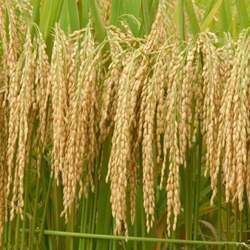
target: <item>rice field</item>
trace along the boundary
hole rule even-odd
[[[250,249],[250,4],[248,0],[54,0],[0,0],[0,250],[173,250],[182,249],[227,250]]]

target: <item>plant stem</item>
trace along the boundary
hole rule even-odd
[[[40,178],[37,174],[36,180],[37,178],[36,185],[35,196],[34,213],[32,219],[31,229],[30,233],[29,242],[29,248],[32,249],[33,247],[33,241],[35,237],[34,232],[36,224],[38,208],[39,189],[40,179]]]
[[[218,180],[218,192],[217,196],[218,198],[217,205],[218,209],[217,218],[217,230],[218,234],[217,236],[218,240],[221,240],[222,238],[222,222],[221,224],[222,212],[221,214],[222,209],[221,204],[222,204],[222,200],[221,195],[222,197],[221,188],[221,168],[219,169]],[[218,250],[221,250],[221,248],[219,245]]]
[[[185,39],[185,31],[184,14],[184,0],[178,0],[177,5],[177,22],[178,28],[179,38],[182,44]]]
[[[25,234],[24,230],[26,227],[26,217],[28,202],[28,191],[29,175],[29,170],[30,169],[26,170],[25,186],[24,193],[24,210],[23,215],[24,213],[23,220],[22,230],[23,229],[21,240],[21,248],[19,249],[24,250],[25,248]],[[29,166],[30,164],[31,158],[29,161]],[[30,159],[31,157],[31,152],[30,154]]]
[[[53,180],[52,180],[51,176],[49,180],[46,196],[45,199],[44,209],[43,212],[42,219],[40,227],[39,235],[38,239],[37,246],[36,250],[39,250],[39,247],[41,243],[44,232],[43,230],[44,230],[45,223],[47,210],[48,206],[49,198],[52,185]]]
[[[17,215],[16,225],[15,232],[15,241],[14,250],[18,250],[18,245],[20,230],[19,231],[20,223],[20,215]]]
[[[107,235],[93,234],[85,233],[69,232],[57,231],[47,230],[43,230],[42,234],[47,235],[54,236],[67,237],[84,238],[99,239],[106,240],[125,241],[126,239],[129,241],[149,242],[153,242],[170,243],[184,245],[188,245],[219,246],[231,246],[244,247],[249,250],[249,246],[246,243],[234,241],[210,241],[192,240],[172,239],[144,237],[127,236],[129,237],[121,236]],[[40,233],[41,231],[40,230],[36,230],[36,232]]]
[[[200,187],[201,179],[201,174],[202,148],[202,140],[201,136],[200,127],[199,129],[197,139],[198,155],[197,170],[196,187],[195,199],[194,216],[194,234],[193,239],[195,240],[197,239],[199,222],[199,207],[200,193],[201,185]]]

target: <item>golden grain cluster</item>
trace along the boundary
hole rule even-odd
[[[180,192],[180,168],[185,168],[188,163],[188,152],[201,133],[204,171],[211,179],[212,203],[216,194],[218,175],[221,175],[226,202],[238,202],[239,210],[243,209],[243,196],[246,191],[250,201],[250,43],[249,32],[242,32],[237,42],[228,36],[222,46],[213,33],[202,33],[195,42],[190,39],[182,50],[179,44],[167,38],[167,20],[164,9],[164,1],[160,1],[159,7],[150,34],[143,39],[135,38],[124,23],[122,31],[113,27],[107,27],[107,39],[101,45],[95,42],[91,25],[68,36],[57,25],[54,31],[54,42],[51,59],[47,56],[46,47],[41,34],[36,30],[37,36],[32,35],[34,30],[24,25],[21,16],[15,16],[13,6],[8,7],[8,23],[4,17],[2,4],[0,7],[0,127],[0,234],[6,219],[13,219],[16,214],[22,214],[24,203],[23,199],[25,170],[32,158],[32,150],[37,152],[37,166],[40,166],[41,156],[47,144],[51,142],[51,176],[63,186],[64,209],[62,212],[67,220],[73,204],[78,198],[94,190],[93,177],[95,162],[105,141],[111,140],[112,144],[106,181],[110,183],[112,212],[115,222],[117,234],[128,230],[127,220],[134,221],[137,189],[138,181],[143,184],[143,205],[146,216],[146,223],[148,232],[154,225],[156,186],[165,187],[167,198],[167,223],[169,232],[176,228],[177,218],[181,211]],[[106,5],[109,10],[109,1],[102,1]]]

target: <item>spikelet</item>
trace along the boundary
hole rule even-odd
[[[179,147],[178,138],[178,112],[180,112],[180,86],[182,79],[182,74],[178,72],[182,70],[183,62],[183,53],[178,53],[178,47],[173,46],[172,51],[172,58],[168,70],[168,80],[166,102],[166,107],[165,124],[164,139],[163,146],[164,158],[162,167],[161,186],[163,181],[163,176],[168,163],[168,175],[166,188],[167,196],[167,226],[168,234],[170,234],[171,228],[175,231],[178,216],[180,212],[180,199],[179,194],[180,190],[179,183],[179,168],[181,164],[183,164],[184,160]],[[172,215],[173,217],[173,221],[171,221]]]
[[[7,200],[6,193],[6,182],[7,178],[6,173],[7,175],[6,155],[7,131],[6,127],[7,123],[6,110],[3,104],[4,98],[4,97],[1,93],[0,100],[0,122],[1,126],[0,137],[1,142],[0,149],[0,247],[2,247],[2,238],[3,230],[6,219]]]
[[[182,158],[185,158],[188,149],[192,146],[193,140],[196,134],[197,124],[198,123],[197,118],[193,113],[195,96],[195,92],[198,90],[193,86],[197,80],[197,72],[198,74],[196,58],[197,50],[197,46],[191,42],[187,48],[186,61],[183,70],[183,79],[181,89],[181,104],[179,115],[179,131],[180,129],[179,137],[179,141]],[[186,166],[186,162],[184,161],[184,167]]]
[[[211,179],[211,186],[213,193],[211,199],[212,204],[217,191],[217,177],[219,170],[219,166],[216,161],[216,157],[218,147],[217,142],[219,119],[219,110],[221,102],[221,98],[223,86],[224,82],[221,82],[220,75],[220,69],[219,65],[220,63],[217,49],[215,46],[216,38],[213,34],[205,33],[201,35],[201,49],[203,57],[204,62],[202,75],[203,77],[203,94],[204,102],[203,100],[202,123],[202,131],[206,148],[206,174],[208,171]]]
[[[19,59],[14,78],[10,83],[10,90],[8,100],[10,108],[9,123],[9,134],[7,151],[8,165],[8,174],[7,197],[10,193],[11,184],[12,186],[11,211],[10,216],[12,220],[16,213],[20,213],[22,218],[22,210],[24,205],[23,198],[24,189],[23,191],[24,171],[25,167],[28,162],[29,155],[30,137],[31,134],[33,121],[32,110],[34,99],[34,68],[35,55],[31,41],[30,31],[27,31],[26,40],[24,46],[24,55]],[[12,173],[15,175],[12,177]]]
[[[1,72],[0,79],[0,83],[1,89],[5,83],[6,84],[8,80],[7,69],[7,65],[6,61],[7,55],[6,56],[7,50],[7,36],[5,26],[5,16],[4,11],[5,7],[4,2],[3,4],[1,0],[0,5],[0,74]]]
[[[55,38],[53,50],[52,54],[50,74],[51,88],[52,112],[53,141],[52,158],[52,168],[55,179],[59,184],[59,174],[63,169],[65,152],[66,142],[67,133],[66,114],[68,107],[67,92],[66,69],[66,38],[61,29],[57,26],[55,30]]]
[[[166,2],[166,0],[160,0],[158,6],[158,10],[157,10],[155,19],[152,25],[151,30],[148,36],[147,37],[147,42],[144,49],[145,51],[145,53],[150,53],[150,51],[157,50],[158,47],[159,49],[159,44],[163,44],[165,41],[167,37],[167,32],[166,34],[167,29]]]
[[[101,141],[104,141],[111,132],[114,126],[114,119],[117,106],[118,88],[118,84],[119,80],[123,67],[122,62],[122,58],[125,54],[126,50],[124,52],[120,43],[120,39],[118,36],[119,33],[113,32],[110,28],[107,33],[111,50],[111,57],[112,61],[109,67],[106,78],[103,84],[102,106],[101,115],[100,125]]]
[[[36,104],[39,111],[39,119],[40,123],[39,125],[38,134],[40,135],[39,144],[43,146],[44,147],[46,135],[45,137],[46,123],[46,116],[48,108],[49,103],[48,102],[49,97],[51,88],[50,84],[51,84],[49,76],[49,72],[50,68],[49,61],[46,51],[46,45],[43,39],[41,34],[39,34],[37,44],[37,65],[36,69],[35,88]]]
[[[161,163],[162,146],[161,145],[161,137],[164,132],[164,110],[166,77],[166,66],[164,62],[168,56],[168,49],[166,49],[166,44],[162,45],[159,41],[159,52],[156,57],[152,56],[150,65],[148,62],[147,70],[147,74],[153,76],[145,80],[142,90],[140,109],[139,113],[138,142],[142,144],[143,181],[143,202],[146,215],[146,224],[148,233],[152,227],[154,222],[155,204],[155,181],[157,173],[157,163]],[[147,40],[145,46],[147,49],[148,41]],[[146,48],[145,52],[149,52]],[[156,151],[156,157],[154,156]]]
[[[247,133],[247,164],[246,181],[246,191],[248,199],[249,204],[250,202],[250,125],[248,122]],[[250,89],[248,86],[247,95],[248,101],[247,105],[248,109],[248,120],[250,120]],[[250,65],[250,60],[248,63],[248,68],[247,72],[248,76],[247,76],[249,80],[250,78],[250,73],[249,69]]]
[[[148,81],[143,84],[148,84],[147,88],[147,92],[145,102],[146,102],[145,109],[145,116],[143,126],[142,150],[143,170],[143,193],[144,207],[146,215],[146,220],[147,232],[152,228],[154,220],[155,197],[154,190],[155,186],[154,179],[155,179],[154,172],[155,163],[153,159],[153,148],[155,144],[155,139],[154,135],[155,129],[155,114],[157,101],[156,100],[156,89],[154,85],[155,83],[153,79]]]
[[[107,23],[108,23],[110,18],[111,14],[112,1],[110,0],[99,0],[99,3],[100,7],[104,22]]]
[[[16,64],[18,56],[18,50],[17,31],[17,19],[15,14],[14,13],[13,5],[10,5],[8,2],[8,5],[6,7],[8,11],[9,18],[8,29],[8,41],[6,51],[6,56],[7,74],[9,78],[9,81],[13,81],[11,80],[13,79],[15,74]],[[8,89],[10,88],[9,84],[7,85]]]
[[[111,195],[112,213],[116,221],[115,233],[120,233],[124,229],[127,234],[126,213],[126,200],[127,196],[126,194],[128,186],[128,166],[135,163],[130,159],[134,159],[133,138],[136,132],[137,122],[137,111],[139,106],[143,83],[145,80],[147,69],[147,60],[142,56],[140,51],[138,50],[126,57],[124,63],[124,67],[119,80],[118,95],[117,107],[115,119],[114,133],[112,139],[112,147],[107,178],[110,178],[111,182]]]
[[[15,5],[21,14],[26,16],[27,19],[27,17],[32,18],[32,15],[33,7],[30,1],[26,0],[14,0]]]
[[[115,121],[114,132],[112,139],[112,146],[110,158],[109,162],[108,173],[107,179],[110,178],[111,184],[111,200],[112,214],[115,219],[115,232],[120,234],[124,226],[127,231],[126,220],[126,203],[127,181],[127,166],[130,159],[130,155],[129,140],[130,137],[128,112],[124,112],[127,107],[128,103],[127,97],[129,92],[129,82],[128,78],[130,71],[130,63],[131,58],[129,56],[126,63],[128,64],[123,68],[122,74],[119,80],[118,98],[117,109],[115,117]]]
[[[156,126],[156,112],[162,116],[161,112],[163,112],[162,108],[158,104],[163,105],[164,86],[160,84],[164,84],[164,74],[160,71],[165,67],[159,67],[158,70],[150,80],[148,76],[143,82],[141,97],[140,112],[138,116],[139,122],[138,143],[142,143],[143,178],[143,202],[146,215],[146,224],[148,233],[152,227],[154,222],[155,204],[155,169],[156,163],[153,156],[154,154],[154,148],[156,144],[155,133],[159,133],[157,141],[158,161],[159,161],[161,149],[160,140],[160,134],[163,133],[163,126],[158,119]],[[155,19],[150,32],[146,38],[145,44],[142,48],[143,53],[149,57],[152,52],[156,51],[164,46],[166,38],[166,10],[165,1],[161,0],[159,3]],[[146,61],[144,57],[141,65],[145,65],[144,74],[151,74],[149,60],[152,65],[156,60],[152,57]],[[159,93],[157,89],[161,89],[160,96],[157,102],[157,98]],[[162,78],[157,79],[159,73]],[[158,66],[163,66],[160,62]],[[156,127],[160,128],[158,132]],[[157,111],[157,105],[159,108]]]
[[[75,198],[76,198],[77,184],[80,184],[79,197],[83,192],[86,196],[89,189],[93,190],[94,189],[92,177],[94,164],[94,160],[97,154],[98,148],[97,139],[97,124],[99,115],[98,112],[98,93],[99,70],[101,58],[101,48],[94,48],[94,41],[90,29],[88,29],[81,44],[79,59],[80,64],[79,71],[74,79],[76,80],[70,88],[72,92],[70,95],[72,99],[69,103],[69,112],[67,117],[68,129],[68,137],[66,145],[65,163],[62,174],[64,197],[64,209],[63,214],[65,214],[67,220],[67,212],[69,212]]]
[[[33,147],[34,151],[37,150],[38,159],[37,160],[37,167],[38,165],[37,171],[38,175],[40,174],[39,170],[40,170],[41,161],[44,150],[48,142],[48,131],[51,125],[48,119],[48,115],[50,110],[49,103],[49,98],[51,89],[51,85],[49,73],[50,69],[49,60],[46,51],[46,45],[44,41],[41,33],[38,33],[37,37],[34,41],[36,45],[36,52],[37,54],[36,59],[36,63],[34,85],[34,90],[35,94],[34,99],[34,109],[36,113],[34,118],[38,120],[38,127],[36,133],[35,132],[34,144],[37,147]]]
[[[160,49],[160,50],[156,60],[155,62],[153,74],[152,78],[153,78],[155,82],[156,94],[157,103],[156,112],[156,126],[155,130],[156,136],[157,160],[157,164],[162,164],[163,159],[162,158],[162,148],[161,137],[163,136],[164,132],[164,116],[166,112],[165,101],[165,95],[167,80],[167,63],[166,65],[167,60],[170,60],[170,56],[169,49],[164,46]]]
[[[220,121],[218,141],[220,154],[222,161],[223,178],[225,185],[226,202],[232,201],[230,202],[238,201],[239,209],[243,210],[243,196],[245,188],[245,184],[247,183],[248,152],[249,124],[249,95],[248,97],[249,89],[249,41],[246,37],[246,33],[243,32],[240,36],[236,46],[234,57],[232,64],[231,74],[227,80],[223,94],[222,101],[222,105],[220,111]]]

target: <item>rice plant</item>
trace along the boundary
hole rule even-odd
[[[0,248],[6,250],[90,250],[95,250],[236,249],[250,249],[250,244],[250,80],[250,4],[248,0],[176,0],[41,0],[0,0],[0,224]]]

